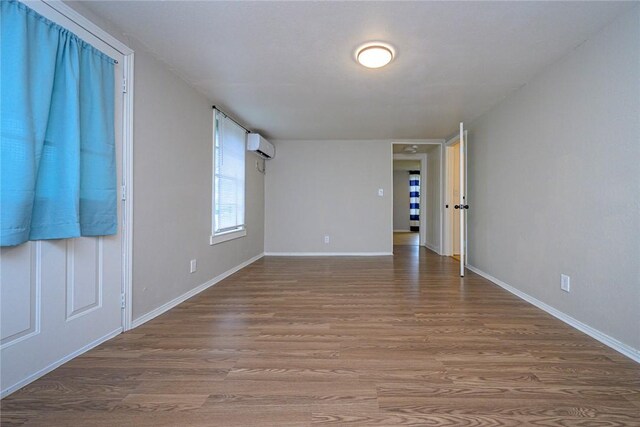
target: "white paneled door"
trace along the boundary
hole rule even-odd
[[[3,397],[98,343],[122,331],[121,295],[123,291],[123,202],[119,201],[119,229],[117,235],[111,236],[29,242],[13,247],[0,248],[0,383]],[[115,116],[118,175],[118,189],[122,185],[123,143],[123,55],[72,22],[69,18],[45,3],[33,2],[28,5],[47,18],[64,26],[118,61],[115,68],[116,83]]]

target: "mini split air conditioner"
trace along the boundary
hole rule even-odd
[[[247,150],[254,152],[264,159],[273,159],[275,156],[275,146],[265,139],[259,134],[255,133],[249,133],[247,141]]]

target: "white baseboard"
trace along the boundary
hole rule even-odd
[[[394,254],[391,252],[265,252],[264,256],[276,256],[299,257],[308,257],[331,256],[341,257],[344,256],[391,256]]]
[[[204,283],[179,296],[157,308],[143,315],[132,321],[132,329],[137,327],[162,314],[190,298],[212,286],[245,267],[251,264],[264,256],[265,254],[261,253],[223,273]]]
[[[394,229],[393,232],[411,232],[411,230],[407,229]]]
[[[74,358],[88,351],[106,341],[118,335],[124,330],[120,327],[116,329],[73,352],[63,357],[44,368],[36,372],[24,379],[8,387],[0,392],[0,398],[3,398],[34,381],[38,379]]]
[[[578,330],[590,336],[605,345],[639,363],[640,363],[640,350],[623,343],[604,333],[560,311],[537,299],[509,285],[471,265],[467,264],[466,268],[492,282],[513,294],[546,312]]]

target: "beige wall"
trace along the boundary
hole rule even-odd
[[[552,65],[523,88],[469,126],[469,263],[485,272],[633,348],[640,349],[640,143],[640,5],[584,43],[568,56]],[[560,290],[560,273],[571,275],[571,294]]]
[[[307,252],[332,253],[392,253],[392,157],[391,146],[388,141],[276,141],[277,157],[267,163],[266,186],[266,219],[265,252],[270,253],[303,253]],[[330,244],[324,244],[324,235],[330,235]],[[378,197],[378,188],[384,189],[384,197]]]

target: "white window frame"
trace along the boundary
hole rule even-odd
[[[235,239],[243,237],[247,235],[246,226],[246,138],[245,141],[245,164],[243,165],[245,178],[243,197],[244,213],[243,224],[232,229],[216,232],[215,214],[216,210],[215,196],[216,164],[216,144],[220,136],[218,130],[218,115],[225,118],[229,119],[225,114],[214,108],[213,113],[212,163],[212,200],[211,223],[211,228],[210,245],[214,245]]]

